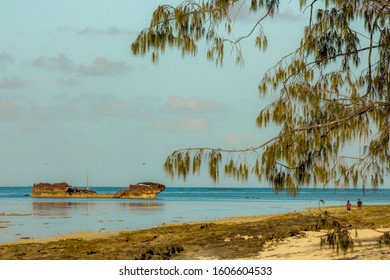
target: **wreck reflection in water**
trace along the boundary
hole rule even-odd
[[[128,209],[132,211],[159,211],[164,205],[163,203],[151,202],[129,202],[127,203],[119,203],[119,205],[122,210],[126,210]]]
[[[164,203],[154,202],[121,202],[119,203],[115,201],[103,201],[42,201],[37,202],[37,201],[32,202],[32,209],[34,215],[65,215],[74,214],[87,215],[95,213],[107,213],[118,214],[125,211],[127,213],[135,211],[138,212],[158,212],[164,207]]]
[[[90,209],[94,208],[94,202],[68,202],[60,201],[58,202],[32,202],[32,204],[33,214],[37,215],[44,214],[51,214],[55,215],[62,214],[69,214],[70,210],[74,209],[72,210],[78,209],[78,211],[77,212],[81,210],[81,212],[89,212],[89,208]]]

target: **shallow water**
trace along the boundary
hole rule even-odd
[[[0,242],[16,241],[20,239],[50,237],[79,231],[108,232],[127,230],[143,229],[164,224],[170,224],[194,221],[206,221],[228,217],[272,214],[304,210],[308,207],[318,207],[320,199],[325,201],[325,206],[345,205],[347,198],[354,203],[360,197],[365,205],[370,204],[390,204],[390,190],[382,189],[377,191],[367,190],[363,194],[361,190],[302,189],[295,198],[285,193],[275,194],[273,189],[247,188],[187,188],[169,187],[163,192],[159,194],[157,199],[150,200],[94,199],[44,199],[32,198],[28,196],[31,192],[31,187],[0,187]],[[115,193],[120,188],[106,187],[94,189],[99,193]]]

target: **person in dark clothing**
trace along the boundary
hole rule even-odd
[[[362,204],[363,204],[361,200],[359,199],[358,198],[357,205],[357,209],[359,213],[362,209]]]

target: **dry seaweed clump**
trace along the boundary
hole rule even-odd
[[[326,211],[320,215],[318,223],[319,223],[319,226],[328,230],[327,234],[323,237],[321,237],[320,245],[322,249],[326,245],[336,250],[337,254],[341,250],[345,255],[349,250],[353,253],[354,244],[353,240],[347,228],[341,224],[338,218],[332,216]]]
[[[325,236],[321,238],[321,248],[325,245],[327,244],[334,249],[336,249],[337,253],[339,253],[341,248],[341,250],[345,255],[349,249],[352,253],[353,252],[354,244],[353,240],[349,232],[346,228],[338,228],[336,229],[330,230]]]
[[[170,259],[173,255],[181,252],[184,250],[183,246],[174,244],[174,245],[165,246],[157,247],[151,247],[147,249],[140,254],[140,256],[135,258],[137,260],[165,260]]]
[[[389,246],[390,246],[390,233],[388,232],[384,233],[378,240],[379,246],[382,246],[383,244]]]

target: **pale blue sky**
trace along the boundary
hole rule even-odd
[[[77,186],[84,186],[88,170],[90,185],[103,186],[124,186],[141,181],[157,181],[166,185],[207,186],[213,185],[206,172],[200,177],[190,176],[185,183],[167,178],[162,167],[166,157],[175,149],[200,146],[238,148],[257,145],[269,138],[275,131],[257,129],[255,122],[258,112],[268,102],[259,97],[257,86],[264,72],[282,56],[294,50],[298,45],[305,21],[292,2],[281,7],[280,14],[276,19],[264,25],[269,40],[269,50],[265,53],[259,53],[254,47],[254,41],[245,42],[243,47],[245,62],[244,68],[236,67],[233,57],[226,56],[224,68],[216,68],[214,63],[205,59],[205,51],[200,44],[198,57],[181,59],[180,51],[169,49],[156,66],[152,64],[149,56],[142,58],[132,56],[129,47],[143,27],[147,27],[153,11],[160,4],[180,1],[155,1],[121,0],[112,1],[56,0],[1,0],[0,8],[0,186],[11,185],[31,185],[38,182],[55,182],[64,181]],[[249,31],[253,17],[241,15],[236,24],[241,31]],[[219,186],[233,186],[241,184],[229,179],[220,178]],[[250,181],[249,186],[260,185],[254,181]]]

